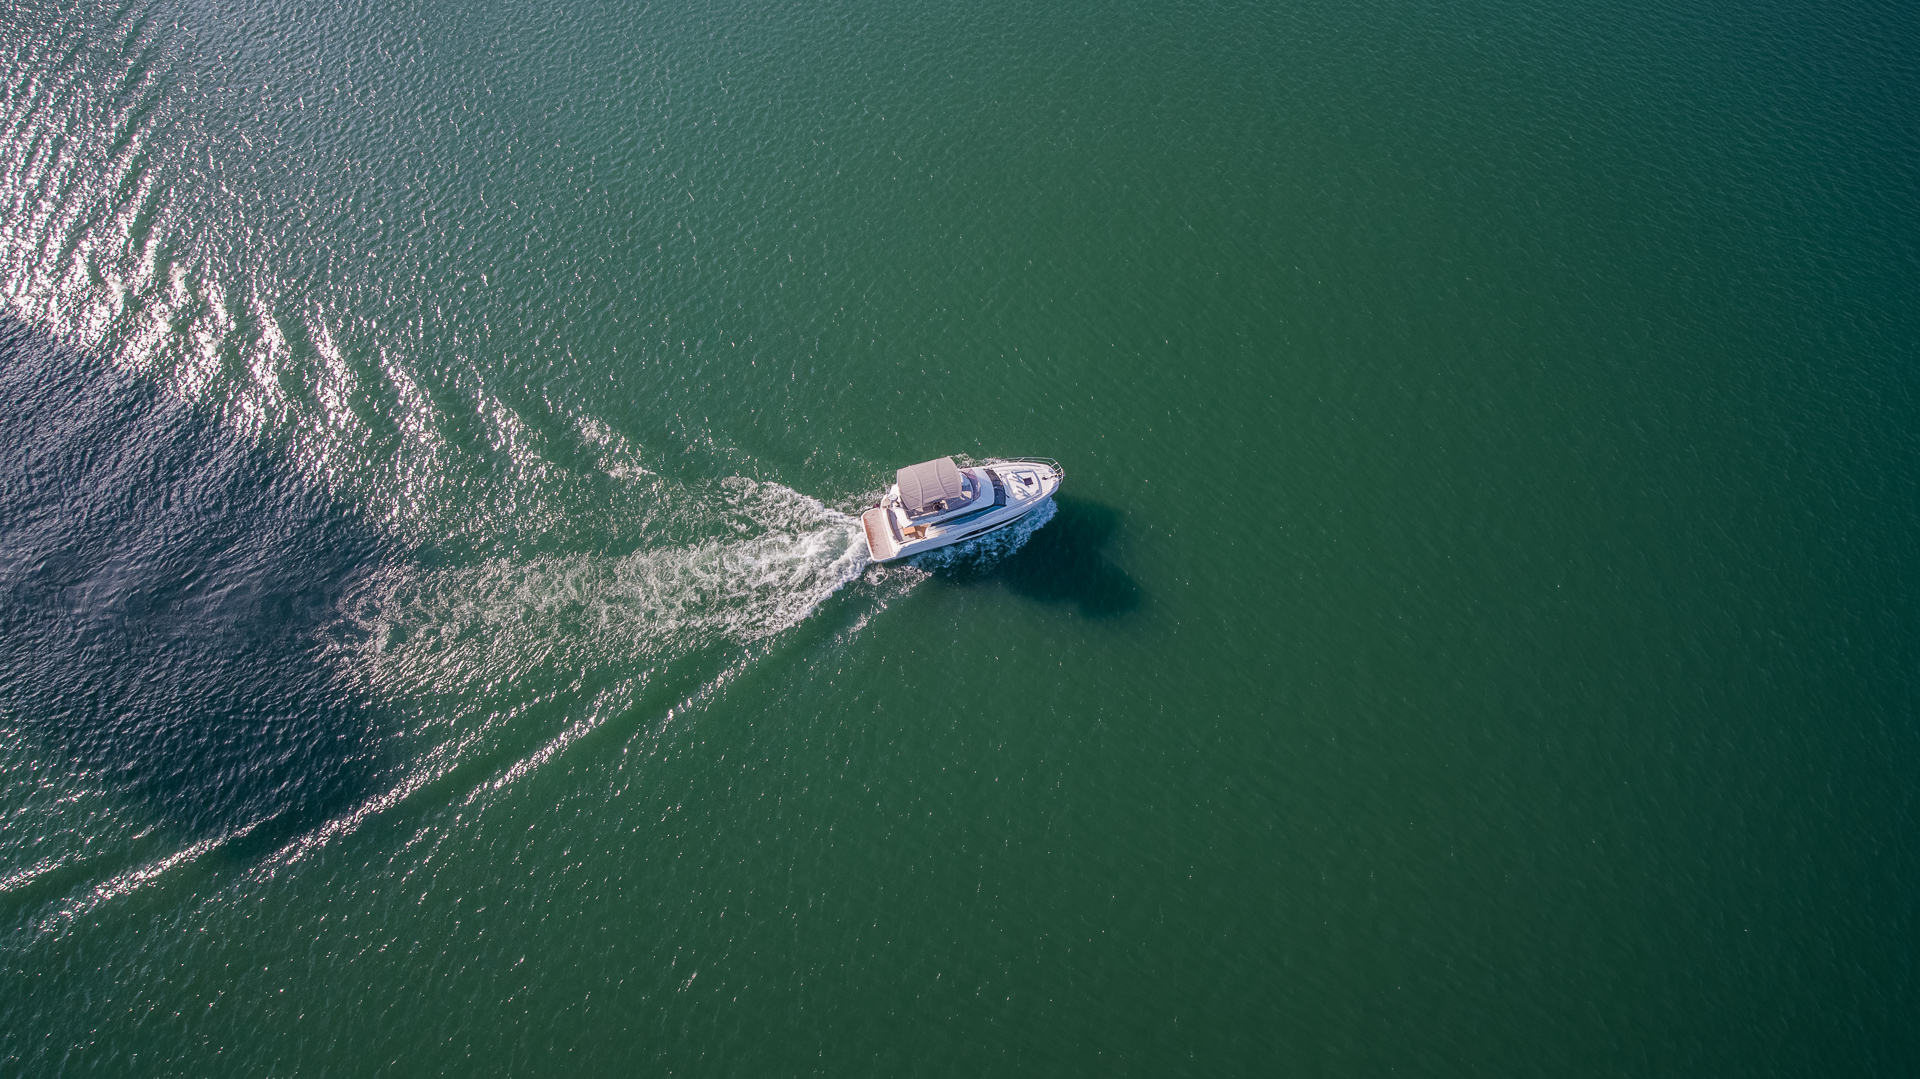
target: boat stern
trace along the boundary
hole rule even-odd
[[[861,519],[865,538],[872,560],[882,562],[900,556],[902,543],[896,533],[896,526],[892,519],[892,511],[884,507],[875,507],[866,511]]]

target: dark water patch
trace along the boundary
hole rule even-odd
[[[171,842],[190,843],[243,833],[246,850],[259,853],[341,812],[364,796],[376,777],[379,710],[370,698],[344,685],[326,659],[321,635],[355,581],[398,551],[372,527],[302,478],[272,453],[239,439],[145,379],[117,372],[104,357],[55,343],[16,319],[0,318],[0,670],[0,710],[153,819]]]
[[[1105,545],[1121,526],[1123,514],[1117,509],[1099,502],[1063,495],[1055,496],[1056,517],[1031,535],[1025,544],[1004,559],[961,559],[935,573],[937,578],[958,583],[999,583],[1014,593],[1042,603],[1070,605],[1087,617],[1108,618],[1124,615],[1140,607],[1146,597],[1136,581],[1103,553]]]

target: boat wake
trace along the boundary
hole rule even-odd
[[[499,794],[611,720],[629,714],[664,669],[704,648],[722,650],[691,690],[647,722],[656,732],[757,662],[778,635],[801,624],[830,597],[865,575],[869,586],[843,632],[856,635],[874,614],[933,575],[984,570],[1019,550],[1055,513],[1051,502],[1007,529],[900,563],[875,566],[867,555],[857,519],[781,485],[737,479],[723,484],[728,519],[747,534],[637,550],[621,555],[582,553],[490,558],[462,567],[391,566],[370,576],[343,603],[326,649],[347,691],[386,703],[396,714],[384,755],[397,766],[369,797],[278,845],[245,876],[270,878],[463,769],[477,773],[454,787],[452,802],[463,807]],[[60,932],[103,903],[128,895],[255,832],[259,820],[126,865],[55,905],[27,933],[29,939]],[[61,867],[51,862],[24,868],[0,884],[3,893]],[[559,724],[527,715],[544,707],[558,713]]]
[[[120,767],[71,758],[71,729],[44,717],[31,739],[13,716],[0,717],[0,795],[35,822],[31,840],[0,844],[0,895],[31,940],[114,899],[242,848],[251,872],[270,873],[323,847],[444,782],[456,804],[509,786],[610,720],[658,702],[664,724],[744,670],[852,581],[867,580],[839,632],[857,633],[877,611],[930,575],[1006,557],[1052,516],[1051,505],[1001,532],[900,563],[871,567],[857,519],[780,484],[741,479],[694,485],[664,475],[698,443],[707,462],[745,458],[703,429],[680,430],[669,452],[632,444],[602,417],[605,403],[490,377],[491,329],[460,324],[457,305],[410,294],[406,272],[358,284],[319,273],[312,257],[326,242],[282,243],[262,220],[331,221],[338,250],[379,239],[419,268],[447,263],[438,248],[397,246],[374,210],[301,203],[297,184],[273,214],[238,178],[279,157],[210,118],[229,79],[197,74],[192,44],[132,7],[85,63],[64,63],[49,77],[40,54],[67,50],[64,23],[47,22],[0,63],[0,73],[26,89],[0,103],[0,316],[104,361],[111,378],[178,408],[154,408],[153,446],[191,443],[170,483],[188,494],[208,488],[197,461],[266,462],[246,514],[210,495],[190,532],[205,549],[234,555],[252,573],[243,589],[190,552],[171,581],[203,589],[199,640],[234,641],[233,677],[209,675],[233,724],[217,761],[119,733],[121,698],[91,692],[140,682],[76,664],[74,700],[104,699],[102,729],[152,750],[121,754],[198,783],[176,800],[220,804],[185,825],[127,787]],[[282,649],[255,663],[243,653],[287,596],[318,595]],[[342,555],[314,505],[339,507],[371,555]],[[317,788],[305,752],[339,775],[324,800],[298,797]],[[102,444],[128,444],[127,419],[103,409]],[[203,417],[224,436],[184,434],[166,416]],[[172,673],[176,649],[156,646],[136,657]],[[153,625],[170,625],[178,599],[150,602]],[[308,654],[308,611],[319,611],[315,665]],[[111,546],[76,553],[115,566]],[[289,726],[286,714],[324,715],[310,727]],[[104,598],[131,595],[102,575]],[[220,799],[250,777],[259,789]],[[145,521],[137,498],[125,521]],[[248,602],[257,622],[234,621]]]
[[[343,614],[342,668],[385,700],[414,704],[415,735],[429,741],[406,754],[416,768],[392,789],[288,845],[261,868],[263,873],[297,860],[443,776],[463,761],[498,753],[495,731],[516,718],[520,708],[489,711],[472,703],[512,686],[508,699],[523,702],[583,694],[590,698],[560,732],[493,768],[461,800],[465,806],[508,787],[634,704],[654,676],[671,662],[707,647],[754,645],[800,624],[831,596],[864,575],[872,588],[845,633],[858,633],[875,613],[931,576],[950,569],[984,570],[1019,550],[1057,512],[1051,502],[1004,530],[897,564],[876,566],[868,557],[858,519],[784,486],[735,478],[723,485],[736,518],[750,522],[748,537],[639,550],[619,557],[582,554],[496,559],[460,568],[391,571],[373,578]],[[752,665],[764,652],[739,652],[661,716],[656,731]]]
[[[747,644],[797,624],[830,595],[857,578],[868,564],[857,520],[783,486],[734,480],[731,502],[747,516],[755,535],[642,550],[616,556],[583,553],[488,559],[476,565],[438,569],[394,569],[373,577],[344,613],[354,631],[346,648],[347,670],[389,699],[441,696],[473,687],[523,682],[543,671],[555,674],[660,661],[723,641]]]

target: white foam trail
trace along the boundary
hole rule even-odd
[[[870,565],[857,520],[781,485],[734,479],[724,484],[726,501],[750,535],[635,551],[623,556],[580,554],[491,559],[469,567],[394,571],[372,582],[345,620],[353,627],[337,655],[345,673],[389,701],[428,701],[515,683],[529,699],[596,671],[633,671],[599,692],[564,730],[469,792],[465,805],[517,782],[630,706],[648,680],[648,668],[713,643],[751,644],[793,627]],[[423,709],[427,723],[413,733],[434,744],[414,750],[410,774],[390,789],[289,843],[258,869],[266,875],[298,860],[396,805],[493,743],[492,732],[514,720],[523,707],[480,717],[458,707]],[[727,667],[667,717],[703,699],[755,659],[750,655]]]
[[[492,559],[471,566],[392,573],[376,580],[354,616],[360,630],[350,665],[385,698],[436,696],[470,687],[518,681],[538,670],[575,671],[672,657],[723,640],[748,643],[796,625],[824,599],[860,575],[869,560],[855,519],[780,485],[734,482],[746,491],[736,501],[758,532],[753,536],[634,551],[625,555],[574,554]]]
[[[897,563],[876,566],[868,558],[857,520],[781,485],[729,480],[727,501],[763,532],[749,537],[640,551],[624,556],[573,555],[491,560],[478,566],[392,575],[374,584],[356,616],[359,644],[345,657],[349,671],[389,698],[437,696],[524,678],[538,670],[580,670],[636,660],[655,663],[721,640],[751,645],[801,623],[824,600],[868,570],[877,601],[842,633],[857,634],[877,610],[942,569],[987,567],[1017,551],[1058,512],[1051,501],[1008,529]],[[434,744],[414,754],[408,774],[395,785],[285,845],[250,874],[268,878],[414,795],[489,743],[492,727],[511,722],[519,708],[468,728],[425,733]],[[471,804],[517,782],[626,709],[648,680],[643,672],[604,688],[565,730],[472,789],[461,804]],[[35,935],[56,930],[253,830],[253,826],[203,840],[100,882],[37,923]],[[742,655],[673,709],[648,733],[656,735],[674,716],[698,704],[766,653]],[[7,880],[15,888],[58,865],[45,863]]]
[[[857,519],[783,486],[731,480],[728,502],[761,532],[749,537],[646,550],[618,557],[581,554],[520,560],[494,559],[476,566],[399,575],[378,584],[359,623],[358,675],[387,699],[438,695],[583,671],[658,663],[723,640],[748,645],[797,625],[831,595],[866,572],[875,587],[875,610],[943,568],[988,567],[1018,550],[1057,513],[1051,501],[1007,529],[898,563],[875,566],[868,557]],[[646,681],[643,675],[623,681],[618,693],[599,693],[583,718],[470,793],[469,802],[527,775],[620,711]],[[750,654],[720,673],[667,715],[688,709],[757,659]],[[347,829],[330,825],[302,842],[302,850]],[[450,746],[433,755],[442,771],[461,751]],[[846,632],[857,633],[874,613],[869,609]]]

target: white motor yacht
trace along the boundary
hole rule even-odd
[[[896,482],[883,499],[861,517],[871,557],[878,562],[892,561],[967,540],[1009,526],[1047,503],[1058,489],[1065,473],[1057,462],[1042,458],[997,459],[962,468],[949,456],[898,469]]]

